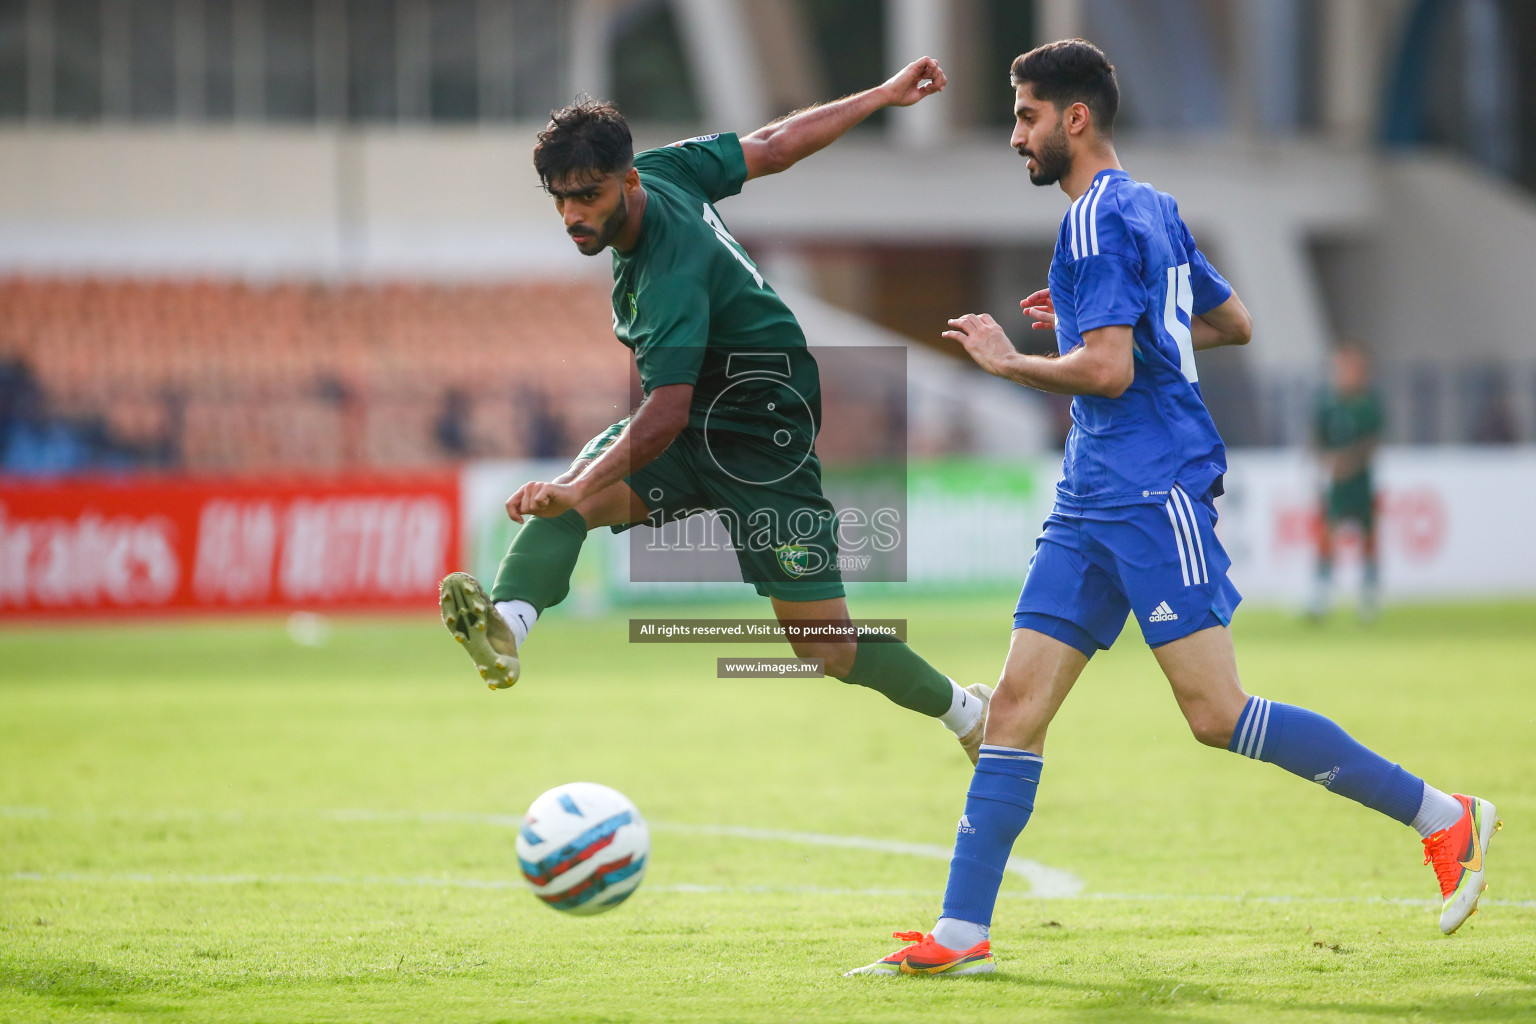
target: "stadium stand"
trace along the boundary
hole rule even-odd
[[[341,284],[14,277],[0,281],[0,357],[35,379],[56,424],[100,420],[114,443],[138,462],[158,462],[201,471],[411,466],[467,456],[510,457],[554,454],[596,432],[628,409],[628,355],[614,341],[606,315],[607,289],[600,284]]]
[[[404,468],[469,458],[569,458],[583,441],[625,414],[634,402],[630,355],[612,338],[605,281],[486,283],[343,283],[16,276],[0,279],[0,359],[17,382],[0,388],[9,396],[0,415],[0,452],[20,451],[3,469],[21,476],[148,466],[215,472]],[[904,385],[878,378],[862,365],[822,354],[825,424],[818,448],[825,460],[900,456],[907,440]],[[919,449],[966,448],[967,439],[956,435]]]

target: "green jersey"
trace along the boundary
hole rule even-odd
[[[1362,441],[1376,439],[1381,432],[1384,420],[1381,402],[1376,394],[1369,392],[1346,396],[1329,390],[1318,399],[1315,416],[1315,437],[1318,447],[1324,451],[1335,451],[1348,448]]]
[[[1370,392],[1346,396],[1330,390],[1320,396],[1316,407],[1314,428],[1316,445],[1324,452],[1342,451],[1362,442],[1378,439],[1383,427],[1384,418],[1380,397]],[[1366,460],[1354,473],[1330,480],[1324,500],[1325,516],[1330,523],[1350,518],[1356,520],[1369,532],[1374,527],[1374,487],[1370,462]]]
[[[637,154],[635,164],[648,197],[639,242],[629,253],[613,252],[613,318],[617,339],[633,350],[643,392],[682,382],[694,386],[689,426],[703,430],[726,430],[762,437],[795,461],[810,453],[820,421],[819,375],[799,324],[721,220],[712,203],[737,193],[746,179],[746,164],[737,135],[728,133],[692,139]]]

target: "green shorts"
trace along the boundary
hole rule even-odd
[[[707,440],[703,430],[687,426],[659,457],[625,479],[651,510],[650,525],[658,525],[713,510],[727,526],[744,581],[753,584],[759,594],[789,601],[816,601],[846,596],[839,568],[835,509],[823,494],[819,461],[813,452],[800,461],[786,457],[767,440],[732,431],[710,430]],[[614,442],[628,420],[608,428],[584,446],[578,460],[594,458]],[[612,527],[618,533],[642,523]]]
[[[1374,488],[1370,474],[1366,473],[1330,483],[1326,492],[1324,504],[1324,514],[1327,522],[1331,525],[1346,521],[1358,523],[1361,529],[1368,532],[1373,530],[1375,514]]]

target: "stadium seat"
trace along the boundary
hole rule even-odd
[[[426,283],[253,283],[236,281],[13,277],[0,279],[0,359],[20,359],[32,369],[59,416],[103,418],[115,438],[137,449],[171,445],[188,469],[239,472],[284,468],[403,467],[441,462],[456,457],[439,443],[436,427],[449,391],[462,395],[466,455],[523,458],[554,428],[569,450],[623,414],[628,404],[629,359],[611,337],[607,287],[601,282],[533,282],[443,285]],[[538,409],[548,422],[531,421]]]

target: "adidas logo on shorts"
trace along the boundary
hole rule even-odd
[[[1162,601],[1153,611],[1148,618],[1148,622],[1153,623],[1172,621],[1179,619],[1177,613],[1173,611],[1166,601]]]

